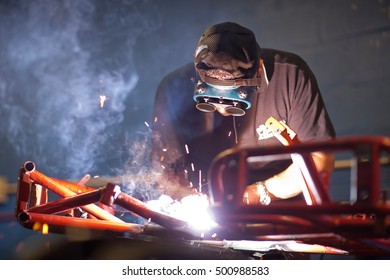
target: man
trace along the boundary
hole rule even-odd
[[[325,107],[314,75],[304,61],[298,55],[276,50],[260,48],[252,31],[236,23],[226,22],[207,27],[200,39],[194,54],[194,62],[185,65],[164,77],[157,90],[154,107],[153,138],[152,158],[157,167],[161,167],[166,182],[159,182],[166,187],[179,185],[207,192],[207,176],[210,165],[215,156],[224,150],[234,147],[262,147],[274,145],[282,145],[265,126],[266,119],[273,117],[289,126],[297,135],[301,142],[330,139],[335,137],[335,132]],[[301,195],[303,180],[299,168],[289,160],[265,163],[255,174],[251,174],[244,199],[247,204],[269,204],[271,200],[293,198]],[[320,174],[326,176],[332,172],[334,160],[332,155],[316,152],[312,157]]]

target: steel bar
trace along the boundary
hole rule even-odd
[[[49,202],[43,205],[34,206],[29,208],[28,211],[34,213],[51,214],[60,213],[70,209],[98,202],[104,190],[103,188],[88,192],[82,194],[64,198],[57,200]]]
[[[292,161],[298,166],[301,172],[303,179],[305,182],[305,187],[302,188],[302,192],[305,198],[307,205],[312,205],[326,203],[330,201],[329,196],[325,189],[311,154],[307,153],[292,153],[291,156]],[[266,122],[266,126],[273,131],[274,136],[285,146],[289,146],[299,144],[301,143],[298,138],[295,132],[283,122],[279,121],[272,117],[270,117]]]
[[[51,178],[55,181],[62,185],[71,190],[75,193],[78,194],[86,192],[95,190],[96,188],[89,187],[82,185],[77,184],[67,181],[55,178]]]
[[[46,224],[49,226],[49,232],[50,230],[50,226],[70,227],[74,227],[92,229],[103,231],[107,231],[126,232],[140,234],[143,230],[143,226],[138,224],[133,224],[121,222],[119,223],[111,221],[100,220],[90,219],[86,219],[64,216],[55,215],[38,213],[26,212],[21,212],[18,216],[18,221],[26,227],[32,228],[35,223]]]
[[[32,162],[27,162],[24,164],[25,174],[27,177],[35,183],[40,184],[44,186],[62,197],[70,197],[76,195],[73,191],[65,187],[60,183],[56,180],[45,175],[41,173],[35,169],[35,164]],[[103,209],[94,204],[90,204],[81,207],[81,208],[99,219],[111,221],[115,222],[124,223],[122,220],[109,213]]]
[[[128,195],[124,193],[120,192],[115,199],[114,203],[118,205],[147,219],[150,219],[150,221],[169,228],[174,229],[179,229],[188,226],[187,222],[173,217],[165,214],[154,211],[147,207],[147,205],[141,201]]]

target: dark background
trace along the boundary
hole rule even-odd
[[[0,0],[0,177],[0,259],[18,258],[37,234],[21,227],[12,216],[16,199],[14,193],[18,170],[26,160],[33,160],[41,172],[56,178],[80,178],[87,173],[93,176],[108,176],[147,172],[145,161],[148,150],[149,124],[152,120],[152,105],[157,84],[165,74],[191,60],[196,43],[206,26],[223,21],[234,21],[254,30],[260,46],[294,52],[304,58],[316,75],[324,99],[338,136],[367,135],[379,135],[390,136],[389,110],[390,106],[390,0],[294,0],[189,1],[175,0],[126,1],[104,0],[75,1],[65,0],[8,1]],[[349,190],[331,189],[335,196],[344,196]],[[101,94],[109,97],[102,108],[98,102]]]

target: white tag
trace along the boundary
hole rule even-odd
[[[258,136],[258,140],[262,140],[272,138],[273,136],[273,131],[263,124],[261,124],[256,130]]]

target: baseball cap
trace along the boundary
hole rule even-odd
[[[258,85],[255,78],[259,63],[259,57],[260,47],[257,42],[254,33],[247,28],[233,22],[224,22],[207,27],[200,38],[194,54],[194,61],[195,67],[202,80],[205,78],[217,79],[219,84],[221,85],[221,80],[225,81],[234,80],[238,81],[239,85]],[[233,85],[228,83],[222,84],[223,85]]]

